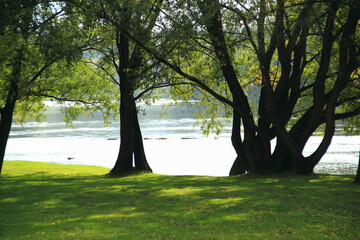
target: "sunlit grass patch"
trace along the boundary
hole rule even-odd
[[[10,198],[6,198],[0,199],[0,203],[1,202],[7,203],[6,202],[10,203],[14,203],[20,201],[20,199],[19,198],[11,197]]]
[[[15,162],[7,161],[0,179],[0,206],[2,210],[0,217],[0,239],[355,239],[359,238],[360,226],[359,214],[360,192],[359,186],[352,183],[352,178],[348,176],[317,175],[309,176],[296,176],[290,175],[276,176],[209,177],[187,176],[169,176],[145,173],[129,175],[121,178],[110,178],[105,175],[110,169],[95,167],[26,162]]]

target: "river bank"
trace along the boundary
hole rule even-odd
[[[232,147],[230,138],[221,138],[217,139],[211,138],[185,139],[173,138],[144,139],[145,149],[149,163],[155,173],[171,175],[197,175],[220,176],[227,176],[236,155]],[[92,165],[110,168],[114,166],[120,143],[119,139],[109,140],[105,138],[53,137],[55,138],[10,138],[8,144],[5,160],[25,160],[69,164]],[[315,173],[330,174],[355,174],[357,168],[359,148],[360,136],[335,136],[328,151],[315,169]],[[315,149],[321,140],[321,136],[314,136],[310,140],[305,149],[305,154],[311,154]]]

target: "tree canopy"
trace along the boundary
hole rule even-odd
[[[111,81],[120,88],[120,109],[122,145],[114,172],[132,170],[132,158],[139,159],[139,169],[149,169],[142,145],[141,132],[137,119],[136,100],[140,97],[148,97],[152,89],[172,85],[171,92],[174,97],[189,100],[195,96],[199,104],[207,105],[207,110],[197,116],[205,118],[203,128],[206,133],[211,130],[220,131],[221,127],[215,119],[225,108],[225,114],[232,119],[232,143],[238,155],[229,174],[293,171],[299,173],[310,173],[326,152],[334,135],[337,120],[358,124],[360,111],[359,66],[360,47],[359,34],[360,3],[356,0],[341,0],[318,1],[310,0],[288,1],[279,0],[231,1],[224,0],[134,1],[121,0],[111,1],[74,0],[60,2],[56,4],[29,1],[16,5],[9,1],[4,5],[12,11],[5,11],[0,30],[1,44],[0,81],[4,87],[0,91],[1,118],[8,109],[16,107],[12,100],[28,99],[32,104],[37,102],[41,105],[42,97],[52,97],[59,100],[70,98],[84,102],[101,103],[108,110],[117,94],[112,91]],[[88,54],[88,62],[97,69],[88,66],[87,70],[96,80],[91,81],[84,79],[80,84],[72,81],[84,67],[74,63],[84,58],[84,49]],[[312,154],[304,157],[303,150],[308,140],[319,128],[323,133],[322,142]],[[90,95],[81,89],[93,89],[96,84],[103,85],[112,93],[95,95],[100,99],[86,99]]]
[[[130,37],[161,62],[172,69],[183,78],[233,109],[233,124],[232,141],[238,155],[230,174],[238,174],[248,172],[284,171],[289,170],[301,173],[310,173],[325,153],[334,134],[336,120],[359,119],[359,32],[359,1],[295,1],[291,2],[277,1],[213,1],[178,1],[170,2],[168,8],[163,11],[165,21],[160,27],[156,40],[161,42],[154,47],[142,43],[142,41],[129,33]],[[323,140],[316,150],[309,156],[303,156],[303,150],[310,136],[319,128],[323,128],[324,134]],[[255,107],[250,101],[250,94],[255,94]],[[271,146],[273,139],[277,140],[273,152]],[[209,71],[207,66],[211,66],[212,76],[205,75]],[[167,51],[163,52],[163,45]]]
[[[103,109],[105,118],[109,118],[114,111],[114,89],[112,85],[102,80],[101,73],[91,66],[84,64],[84,53],[87,49],[88,42],[92,40],[84,28],[80,26],[77,18],[66,12],[66,4],[38,3],[34,1],[2,1],[1,9],[4,13],[0,30],[0,81],[1,85],[0,92],[0,111],[1,115],[0,128],[0,171],[13,117],[16,113],[19,121],[23,121],[30,116],[40,118],[45,107],[43,99],[53,99],[57,101],[70,101],[75,103],[71,107],[64,109],[66,116],[65,120],[70,121],[82,112]]]

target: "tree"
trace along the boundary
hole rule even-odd
[[[230,172],[231,176],[236,174],[290,171],[305,174],[312,173],[314,168],[326,151],[334,134],[336,120],[349,119],[358,119],[360,111],[359,102],[360,95],[358,82],[359,78],[359,1],[294,1],[290,2],[261,0],[257,1],[199,1],[178,1],[189,8],[166,13],[172,17],[191,24],[171,28],[171,34],[184,37],[180,40],[186,44],[178,44],[174,51],[165,55],[157,49],[147,45],[130,33],[126,34],[158,60],[197,86],[233,109],[232,143],[238,155]],[[218,86],[212,85],[199,74],[187,70],[191,60],[186,60],[201,53],[210,62],[215,62],[222,75],[218,80]],[[303,156],[303,150],[309,138],[320,128],[324,128],[323,140],[316,150],[309,156]],[[251,81],[253,86],[249,89],[257,89],[258,106],[254,108],[250,103],[248,86]],[[250,79],[243,79],[242,73],[256,67],[256,74]],[[250,50],[245,54],[256,61],[244,64],[244,47]],[[185,49],[180,63],[176,61],[182,53],[181,49]],[[186,39],[184,31],[191,32],[190,37]],[[276,141],[272,151],[272,140]]]
[[[274,171],[294,170],[299,173],[312,173],[314,168],[326,151],[331,142],[335,129],[335,120],[344,119],[359,115],[360,109],[358,103],[360,95],[358,90],[354,89],[354,85],[358,79],[356,72],[359,67],[358,54],[354,54],[353,49],[359,52],[359,43],[355,36],[359,18],[359,3],[354,1],[345,2],[335,1],[330,3],[310,1],[305,1],[292,5],[279,1],[274,2],[275,12],[269,14],[270,8],[265,1],[259,1],[259,16],[257,23],[257,44],[247,29],[249,40],[257,56],[261,73],[261,83],[262,89],[260,95],[258,117],[259,115],[258,125],[259,129],[257,139],[265,146],[269,146],[266,140],[276,137],[277,141],[273,154],[268,147],[265,156],[261,156],[254,168],[255,171],[264,169]],[[302,152],[310,136],[322,125],[325,125],[323,140],[314,153],[305,157]],[[264,27],[271,16],[275,17],[273,30],[267,34]],[[272,70],[271,66],[277,59],[280,70]],[[341,108],[349,104],[354,106],[344,112]],[[240,12],[240,14],[246,29],[250,27]],[[297,119],[293,125],[291,121],[295,115]],[[233,173],[237,174],[235,162]],[[313,45],[317,40],[321,40],[319,44]],[[249,163],[257,162],[250,159]],[[303,106],[304,100],[308,106]]]
[[[138,110],[136,106],[136,101],[156,88],[168,86],[165,78],[159,78],[162,67],[135,43],[130,40],[126,32],[129,32],[146,40],[151,39],[162,2],[157,0],[153,1],[128,1],[120,0],[108,2],[88,1],[74,2],[81,10],[85,19],[83,24],[92,26],[94,33],[99,39],[98,43],[90,46],[95,57],[92,63],[107,74],[109,78],[119,87],[120,95],[120,137],[121,141],[118,155],[114,168],[110,171],[110,175],[117,175],[134,170],[139,170],[152,171],[147,161],[144,149],[142,136],[137,114]]]
[[[14,114],[18,114],[19,120],[23,121],[27,117],[35,115],[40,118],[44,105],[41,101],[45,98],[53,98],[59,101],[67,100],[80,103],[84,106],[76,111],[67,111],[68,120],[75,117],[84,109],[89,110],[98,109],[102,104],[107,107],[107,112],[111,111],[110,99],[94,89],[98,88],[105,91],[110,89],[105,83],[99,88],[98,74],[94,70],[84,66],[79,61],[82,57],[82,53],[84,49],[84,42],[79,41],[79,35],[82,31],[77,31],[76,21],[63,15],[66,5],[41,4],[34,1],[19,1],[2,1],[1,9],[4,13],[0,30],[0,50],[1,54],[0,61],[0,81],[1,85],[0,94],[0,173],[1,171],[7,142],[9,135]],[[91,109],[90,104],[96,107]],[[90,84],[89,79],[93,80]],[[89,89],[93,89],[90,93]]]

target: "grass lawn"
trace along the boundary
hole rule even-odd
[[[145,173],[132,175],[120,178],[109,178],[104,175],[110,170],[101,167],[66,165],[20,161],[5,161],[0,181],[0,239],[131,239],[295,239],[360,239],[360,186],[353,184],[353,176],[314,175],[310,176],[272,176],[210,177],[188,176],[168,176]]]

